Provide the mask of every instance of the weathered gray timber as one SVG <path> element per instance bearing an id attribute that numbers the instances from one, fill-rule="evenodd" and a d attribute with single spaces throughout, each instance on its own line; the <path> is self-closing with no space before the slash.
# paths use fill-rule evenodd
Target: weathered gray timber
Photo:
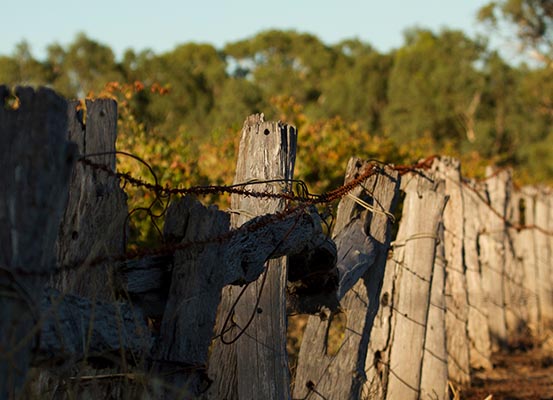
<path id="1" fill-rule="evenodd" d="M 486 207 L 479 196 L 486 193 L 484 185 L 475 181 L 467 181 L 463 192 L 464 212 L 464 234 L 463 239 L 465 272 L 467 284 L 468 310 L 467 333 L 469 340 L 470 367 L 476 369 L 492 369 L 491 356 L 491 345 L 488 324 L 488 310 L 485 299 L 485 294 L 482 283 L 482 278 L 480 270 L 478 241 L 480 233 L 484 231 L 485 227 L 481 215 L 485 211 L 481 208 Z"/>
<path id="2" fill-rule="evenodd" d="M 386 399 L 385 395 L 387 387 L 389 370 L 389 344 L 391 324 L 391 316 L 394 311 L 392 295 L 393 295 L 396 276 L 396 259 L 403 259 L 403 254 L 404 246 L 395 247 L 392 242 L 393 254 L 388 258 L 381 291 L 380 302 L 378 311 L 373 323 L 370 336 L 365 364 L 365 370 L 366 380 L 363 386 L 361 398 L 366 399 Z"/>
<path id="3" fill-rule="evenodd" d="M 219 339 L 215 341 L 209 363 L 209 375 L 214 381 L 208 394 L 213 399 L 246 399 L 284 399 L 290 397 L 290 380 L 286 347 L 286 330 L 287 326 L 286 305 L 287 258 L 267 261 L 263 277 L 247 287 L 235 307 L 232 306 L 241 288 L 225 288 L 218 316 L 218 334 L 229 314 L 233 313 L 232 321 L 236 326 L 224 333 L 225 341 L 232 341 L 245 328 L 244 333 L 234 343 L 226 345 Z M 239 150 L 235 184 L 244 183 L 244 187 L 262 191 L 285 192 L 290 190 L 295 160 L 297 135 L 294 127 L 275 122 L 265 122 L 262 113 L 248 117 L 244 124 Z M 254 216 L 283 210 L 286 202 L 281 199 L 257 199 L 253 197 L 232 196 L 231 207 L 236 213 L 231 222 L 233 227 L 241 226 L 249 219 L 248 215 Z M 252 185 L 251 180 L 279 180 L 275 182 Z"/>
<path id="4" fill-rule="evenodd" d="M 143 320 L 142 314 L 127 303 L 119 302 L 106 303 L 102 302 L 92 302 L 85 298 L 61 293 L 53 288 L 46 288 L 41 304 L 41 316 L 43 320 L 40 332 L 38 347 L 35 351 L 33 361 L 35 365 L 47 366 L 60 365 L 64 363 L 73 363 L 87 358 L 102 357 L 106 358 L 113 357 L 117 358 L 123 353 L 129 357 L 140 358 L 150 351 L 152 340 L 146 324 Z M 83 334 L 87 336 L 83 341 Z"/>
<path id="5" fill-rule="evenodd" d="M 15 94 L 20 101 L 18 109 L 7 108 L 5 102 L 11 92 L 4 86 L 0 87 L 0 205 L 0 288 L 0 319 L 4 328 L 0 330 L 0 399 L 15 398 L 25 380 L 31 359 L 31 350 L 35 343 L 36 325 L 40 318 L 39 308 L 44 286 L 48 276 L 55 268 L 55 243 L 58 229 L 67 197 L 69 180 L 77 149 L 66 140 L 67 120 L 66 116 L 67 102 L 49 89 L 15 88 Z"/>
<path id="6" fill-rule="evenodd" d="M 225 284 L 254 281 L 262 274 L 265 261 L 289 254 L 296 254 L 325 242 L 320 218 L 314 208 L 307 208 L 276 219 L 274 215 L 266 215 L 255 218 L 245 223 L 240 231 L 224 243 L 214 242 L 177 251 L 174 256 L 169 295 L 164 313 L 155 356 L 157 371 L 163 378 L 165 389 L 156 397 L 177 398 L 199 397 L 209 384 L 204 371 L 207 366 L 208 350 L 211 343 L 218 305 L 221 298 L 221 291 Z M 185 197 L 171 205 L 167 213 L 164 234 L 167 243 L 183 243 L 221 236 L 229 232 L 230 216 L 213 206 L 207 208 L 191 197 Z M 128 283 L 131 287 L 138 286 L 132 283 L 140 275 L 136 272 L 126 277 L 132 276 L 134 280 Z M 247 228 L 263 225 L 255 231 Z M 146 289 L 145 285 L 140 285 L 141 291 Z M 152 287 L 147 291 L 157 289 Z"/>
<path id="7" fill-rule="evenodd" d="M 341 300 L 340 308 L 347 318 L 343 341 L 337 353 L 332 356 L 327 353 L 327 337 L 331 319 L 325 318 L 323 313 L 319 316 L 310 316 L 303 338 L 298 359 L 293 398 L 333 398 L 356 399 L 360 396 L 365 380 L 365 363 L 372 325 L 377 312 L 391 233 L 391 219 L 389 214 L 394 210 L 399 192 L 399 177 L 396 171 L 386 167 L 377 174 L 370 177 L 352 193 L 375 209 L 372 212 L 357 204 L 349 197 L 342 199 L 338 208 L 334 237 L 338 244 L 338 265 L 343 265 L 342 271 L 355 271 L 356 266 L 366 271 Z M 354 158 L 348 164 L 345 181 L 349 182 L 365 169 L 369 164 Z M 345 230 L 352 236 L 350 241 L 345 239 L 337 240 Z M 353 264 L 346 265 L 346 259 Z"/>
<path id="8" fill-rule="evenodd" d="M 402 179 L 402 188 L 406 193 L 403 205 L 403 212 L 397 236 L 393 245 L 394 251 L 386 275 L 392 275 L 392 283 L 382 295 L 386 297 L 389 308 L 383 310 L 388 316 L 387 320 L 383 318 L 379 328 L 380 332 L 374 331 L 377 342 L 371 343 L 366 367 L 367 371 L 367 382 L 365 391 L 370 399 L 384 398 L 389 399 L 418 399 L 421 395 L 421 383 L 424 359 L 431 365 L 431 360 L 427 357 L 425 344 L 429 316 L 432 308 L 440 305 L 430 305 L 431 293 L 435 263 L 436 245 L 439 241 L 439 228 L 446 200 L 443 180 L 436 180 L 433 174 L 424 172 L 406 175 Z M 445 364 L 441 365 L 441 381 L 439 368 L 435 376 L 425 375 L 425 386 L 438 393 L 438 398 L 443 398 L 442 389 L 446 383 Z M 431 323 L 433 328 L 441 328 L 441 334 L 444 335 L 443 316 L 439 327 L 440 321 L 437 314 L 433 314 Z M 437 350 L 431 346 L 440 345 L 438 341 L 427 348 L 441 358 L 445 352 L 445 347 Z M 439 280 L 436 289 L 440 293 Z"/>
<path id="9" fill-rule="evenodd" d="M 58 266 L 62 269 L 51 280 L 52 286 L 63 293 L 84 297 L 80 318 L 88 318 L 92 330 L 96 323 L 107 329 L 103 334 L 102 338 L 118 337 L 120 327 L 110 325 L 109 321 L 95 321 L 101 315 L 94 312 L 101 303 L 105 310 L 119 306 L 97 302 L 112 302 L 116 299 L 113 271 L 116 264 L 112 262 L 90 265 L 91 261 L 102 257 L 123 255 L 125 251 L 126 223 L 127 212 L 126 197 L 117 180 L 103 172 L 95 170 L 81 163 L 77 163 L 71 177 L 69 196 L 59 230 L 56 245 Z M 107 99 L 85 101 L 85 110 L 81 109 L 79 101 L 70 101 L 67 108 L 67 139 L 77 144 L 80 157 L 89 157 L 93 161 L 115 171 L 115 145 L 117 134 L 117 105 L 115 101 Z M 67 362 L 63 368 L 46 370 L 41 373 L 40 380 L 45 386 L 37 386 L 38 392 L 49 391 L 55 388 L 66 388 L 70 376 L 83 375 L 94 375 L 99 372 L 95 367 L 86 364 L 90 354 L 86 351 L 64 356 Z M 60 397 L 75 396 L 107 396 L 125 390 L 116 384 L 89 385 L 72 379 L 73 387 L 67 391 L 58 393 Z M 137 332 L 149 335 L 139 312 L 135 320 Z M 62 310 L 68 313 L 62 317 L 68 321 L 79 314 L 68 306 Z M 112 346 L 106 345 L 105 359 L 114 359 Z M 103 369 L 102 374 L 121 372 L 120 368 L 112 364 L 109 370 Z M 79 349 L 80 344 L 67 343 L 67 352 Z M 67 340 L 78 338 L 69 331 Z M 96 356 L 100 356 L 100 347 L 96 346 Z M 76 326 L 84 326 L 80 321 L 75 321 Z M 126 353 L 121 346 L 121 355 Z M 87 304 L 94 305 L 87 308 Z"/>
<path id="10" fill-rule="evenodd" d="M 224 232 L 229 238 L 217 242 L 221 250 L 221 258 L 217 272 L 220 276 L 222 285 L 234 284 L 239 285 L 256 280 L 263 271 L 267 259 L 279 258 L 285 255 L 293 256 L 295 261 L 291 266 L 300 270 L 310 270 L 321 265 L 313 259 L 321 260 L 320 255 L 325 254 L 335 270 L 336 249 L 334 243 L 323 234 L 322 221 L 315 207 L 297 207 L 293 212 L 282 214 L 268 214 L 251 219 L 232 235 L 228 232 Z M 129 260 L 117 267 L 117 283 L 120 290 L 129 295 L 134 304 L 143 310 L 144 315 L 157 318 L 163 315 L 167 298 L 173 265 L 173 255 L 148 256 L 137 260 Z M 188 211 L 183 213 L 185 217 L 176 217 L 166 218 L 165 231 L 179 233 L 168 233 L 165 237 L 166 242 L 183 244 L 182 239 L 189 216 Z M 187 204 L 193 207 L 194 202 L 187 200 Z M 171 211 L 176 203 L 171 205 Z M 303 297 L 297 300 L 303 302 Z M 194 242 L 193 238 L 187 242 Z"/>
<path id="11" fill-rule="evenodd" d="M 402 177 L 402 189 L 405 193 L 402 215 L 396 239 L 392 244 L 393 252 L 387 263 L 381 295 L 381 307 L 378 312 L 371 334 L 365 369 L 367 378 L 363 391 L 363 398 L 374 399 L 394 399 L 387 394 L 391 377 L 397 373 L 395 364 L 390 364 L 390 353 L 393 346 L 405 346 L 396 341 L 395 333 L 398 319 L 406 316 L 398 315 L 400 302 L 402 307 L 412 302 L 412 306 L 425 313 L 423 320 L 437 332 L 432 332 L 428 329 L 417 337 L 420 354 L 411 372 L 419 375 L 421 383 L 420 391 L 431 388 L 431 393 L 446 393 L 442 389 L 447 383 L 447 366 L 445 346 L 445 335 L 443 295 L 444 276 L 443 271 L 443 258 L 439 261 L 434 257 L 435 245 L 438 241 L 438 230 L 445 202 L 443 181 L 435 181 L 432 174 L 424 172 L 420 174 L 410 174 Z M 410 279 L 418 279 L 423 286 L 422 292 L 408 291 L 401 291 L 402 285 L 409 284 Z M 420 247 L 423 256 L 421 265 L 413 250 Z M 429 232 L 426 226 L 421 226 L 421 219 L 431 224 Z M 434 367 L 433 371 L 421 367 L 424 358 L 427 367 Z M 422 350 L 425 340 L 429 354 Z M 416 213 L 424 205 L 423 215 Z M 416 271 L 413 267 L 422 267 L 423 271 Z M 417 395 L 419 384 L 413 393 Z M 442 337 L 430 338 L 434 334 Z M 427 342 L 435 339 L 433 343 Z"/>
<path id="12" fill-rule="evenodd" d="M 546 204 L 547 204 L 548 216 L 546 221 L 540 222 L 543 225 L 544 233 L 547 237 L 548 241 L 547 245 L 549 251 L 549 255 L 545 262 L 547 266 L 547 279 L 546 284 L 548 289 L 549 295 L 548 299 L 553 310 L 553 236 L 553 189 L 550 187 L 543 187 L 543 196 L 547 199 Z M 549 317 L 547 313 L 543 319 L 545 327 L 549 331 L 553 330 L 553 312 Z"/>
<path id="13" fill-rule="evenodd" d="M 522 229 L 518 235 L 518 243 L 517 247 L 519 256 L 522 261 L 523 277 L 523 285 L 527 292 L 526 302 L 528 319 L 527 324 L 533 336 L 539 337 L 540 333 L 540 307 L 538 295 L 538 274 L 534 240 L 535 234 L 533 229 Z M 524 216 L 523 220 L 525 225 L 530 226 L 535 225 L 535 197 L 537 193 L 535 187 L 526 186 L 521 189 L 522 211 Z"/>
<path id="14" fill-rule="evenodd" d="M 220 269 L 224 255 L 224 247 L 217 243 L 210 243 L 203 246 L 195 246 L 175 253 L 168 299 L 161 325 L 158 348 L 155 352 L 156 370 L 164 379 L 163 391 L 157 394 L 159 398 L 176 399 L 187 399 L 197 397 L 207 382 L 202 382 L 202 373 L 206 366 L 209 346 L 215 322 L 216 312 L 223 283 L 224 273 Z M 228 214 L 218 210 L 216 206 L 205 207 L 192 197 L 186 197 L 173 203 L 167 212 L 164 236 L 169 243 L 179 243 L 183 241 L 201 240 L 223 234 L 229 231 L 230 219 Z"/>
<path id="15" fill-rule="evenodd" d="M 507 188 L 511 194 L 508 200 L 507 207 L 507 226 L 505 238 L 505 273 L 504 277 L 505 297 L 505 308 L 506 326 L 509 337 L 520 337 L 528 333 L 528 308 L 527 299 L 529 298 L 528 291 L 524 286 L 524 275 L 523 260 L 519 257 L 522 251 L 519 247 L 518 238 L 519 232 L 516 226 L 521 222 L 520 207 L 521 194 L 514 191 L 512 187 Z"/>
<path id="16" fill-rule="evenodd" d="M 534 235 L 535 251 L 537 272 L 538 292 L 540 307 L 540 313 L 542 329 L 550 326 L 553 322 L 553 290 L 551 280 L 551 263 L 552 251 L 549 238 L 542 230 L 534 229 Z M 547 229 L 551 211 L 551 206 L 547 191 L 544 187 L 539 187 L 535 199 L 535 224 L 543 229 Z"/>
<path id="17" fill-rule="evenodd" d="M 467 333 L 468 310 L 467 287 L 463 258 L 464 215 L 463 210 L 463 187 L 461 182 L 460 163 L 457 159 L 449 157 L 440 157 L 434 161 L 432 168 L 437 172 L 437 176 L 445 180 L 445 193 L 449 199 L 443 214 L 444 236 L 444 247 L 446 263 L 445 294 L 446 312 L 445 319 L 448 368 L 448 376 L 451 381 L 461 385 L 466 385 L 470 383 L 469 345 Z"/>
<path id="18" fill-rule="evenodd" d="M 112 300 L 114 293 L 112 267 L 109 263 L 88 267 L 87 260 L 107 255 L 114 256 L 123 254 L 125 250 L 125 222 L 127 215 L 126 195 L 116 179 L 102 172 L 96 171 L 81 163 L 77 163 L 71 178 L 69 197 L 60 229 L 57 244 L 58 264 L 62 266 L 78 264 L 80 269 L 60 273 L 53 286 L 64 292 L 101 300 Z M 99 154 L 88 158 L 96 163 L 103 164 L 115 172 L 115 144 L 117 133 L 117 103 L 109 99 L 92 100 L 86 100 L 86 125 L 83 119 L 83 110 L 77 110 L 78 101 L 70 102 L 67 110 L 68 120 L 67 139 L 77 143 L 80 155 Z"/>
<path id="19" fill-rule="evenodd" d="M 440 227 L 439 238 L 439 242 L 437 245 L 432 277 L 432 281 L 426 331 L 426 335 L 424 345 L 425 351 L 423 355 L 421 376 L 420 393 L 420 399 L 448 399 L 448 356 L 446 342 L 445 317 L 446 313 L 446 303 L 444 295 L 446 266 L 444 238 L 444 230 L 443 223 Z"/>
<path id="20" fill-rule="evenodd" d="M 486 181 L 486 195 L 489 207 L 482 207 L 482 218 L 485 228 L 479 237 L 480 261 L 483 287 L 486 294 L 486 303 L 488 314 L 488 321 L 492 350 L 497 350 L 507 342 L 507 335 L 504 305 L 505 301 L 504 286 L 505 242 L 506 226 L 504 220 L 506 214 L 508 173 L 504 170 L 494 174 L 493 170 L 488 170 L 487 173 L 489 177 Z M 498 216 L 492 210 L 498 211 Z"/>

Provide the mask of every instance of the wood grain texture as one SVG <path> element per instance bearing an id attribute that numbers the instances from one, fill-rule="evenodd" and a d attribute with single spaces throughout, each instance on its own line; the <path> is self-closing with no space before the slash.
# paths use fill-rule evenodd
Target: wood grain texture
<path id="1" fill-rule="evenodd" d="M 439 230 L 439 241 L 437 245 L 434 265 L 433 269 L 429 309 L 428 313 L 425 340 L 425 351 L 423 356 L 421 373 L 420 396 L 421 399 L 449 399 L 448 388 L 448 356 L 446 342 L 445 319 L 446 310 L 445 291 L 445 284 L 446 264 L 444 240 L 444 229 L 442 224 Z"/>
<path id="2" fill-rule="evenodd" d="M 513 189 L 512 179 L 509 179 L 507 189 L 510 194 L 507 201 L 507 205 L 506 216 L 508 221 L 505 238 L 505 274 L 504 278 L 505 294 L 505 312 L 507 333 L 511 337 L 519 337 L 528 333 L 528 317 L 529 305 L 527 301 L 529 298 L 528 290 L 524 287 L 524 271 L 523 262 L 521 255 L 523 250 L 519 244 L 519 235 L 522 233 L 515 227 L 521 222 L 520 208 L 521 194 Z"/>
<path id="3" fill-rule="evenodd" d="M 414 175 L 404 178 L 406 195 L 403 206 L 403 215 L 394 248 L 403 247 L 402 251 L 393 255 L 396 265 L 390 333 L 388 344 L 389 358 L 387 384 L 385 391 L 387 399 L 418 399 L 421 394 L 421 386 L 423 363 L 430 354 L 425 349 L 432 351 L 432 346 L 438 346 L 440 343 L 426 344 L 433 274 L 435 264 L 436 246 L 439 241 L 439 230 L 446 201 L 444 181 L 425 173 L 424 176 Z M 444 381 L 433 381 L 439 377 L 426 377 L 432 381 L 432 390 L 440 392 Z M 443 353 L 443 349 L 434 350 L 438 354 Z M 440 323 L 433 320 L 432 324 Z M 437 394 L 441 399 L 442 393 Z M 427 381 L 426 387 L 431 384 Z"/>
<path id="4" fill-rule="evenodd" d="M 518 254 L 522 261 L 523 277 L 523 286 L 526 291 L 527 316 L 528 318 L 526 322 L 532 334 L 539 338 L 540 330 L 540 306 L 539 301 L 538 278 L 537 263 L 534 239 L 535 235 L 533 229 L 524 229 L 519 232 L 517 243 Z M 535 197 L 537 192 L 535 187 L 525 186 L 520 191 L 523 208 L 524 223 L 527 225 L 535 225 Z"/>
<path id="5" fill-rule="evenodd" d="M 227 333 L 227 338 L 233 338 L 246 326 L 251 316 L 255 315 L 246 332 L 232 345 L 224 345 L 220 340 L 215 341 L 209 364 L 209 373 L 214 382 L 208 394 L 211 398 L 268 399 L 284 399 L 290 397 L 290 380 L 286 347 L 286 332 L 287 324 L 286 307 L 287 259 L 283 258 L 267 261 L 265 269 L 266 276 L 249 285 L 233 311 L 232 306 L 241 288 L 229 288 L 224 291 L 219 313 L 219 330 L 228 313 L 233 312 L 236 326 Z M 244 124 L 239 150 L 237 168 L 234 183 L 246 183 L 252 180 L 281 180 L 275 182 L 252 185 L 245 184 L 243 188 L 264 191 L 281 192 L 290 190 L 295 161 L 297 133 L 294 127 L 276 122 L 265 122 L 262 113 L 248 117 Z M 248 215 L 254 216 L 284 210 L 285 202 L 281 199 L 258 199 L 251 197 L 232 196 L 231 206 L 237 213 L 231 221 L 233 227 L 241 226 L 249 219 Z M 261 291 L 263 279 L 267 280 Z"/>
<path id="6" fill-rule="evenodd" d="M 467 332 L 469 339 L 469 345 L 470 367 L 476 369 L 492 369 L 491 354 L 491 346 L 488 322 L 488 308 L 486 304 L 486 295 L 483 287 L 479 256 L 479 236 L 485 229 L 482 214 L 485 206 L 479 196 L 485 193 L 485 184 L 474 181 L 467 181 L 465 185 L 463 196 L 465 218 L 463 239 L 465 272 L 467 283 L 468 311 Z"/>
<path id="7" fill-rule="evenodd" d="M 90 357 L 105 357 L 109 355 L 116 357 L 123 353 L 130 357 L 139 358 L 149 353 L 153 342 L 146 324 L 140 312 L 134 309 L 130 304 L 121 302 L 108 303 L 94 302 L 78 296 L 63 294 L 52 288 L 47 288 L 44 293 L 41 304 L 41 314 L 44 319 L 41 329 L 39 345 L 34 353 L 33 364 L 47 366 L 60 365 L 67 362 L 71 363 Z M 83 342 L 83 332 L 87 334 Z"/>
<path id="8" fill-rule="evenodd" d="M 14 110 L 4 106 L 4 101 L 11 94 L 6 86 L 0 86 L 0 188 L 0 225 L 0 287 L 3 293 L 0 297 L 0 319 L 5 329 L 0 330 L 0 395 L 2 399 L 16 397 L 26 377 L 31 358 L 31 349 L 35 342 L 34 327 L 39 317 L 38 310 L 47 274 L 55 269 L 55 243 L 58 229 L 68 191 L 68 183 L 77 150 L 66 139 L 67 120 L 66 116 L 67 102 L 49 89 L 15 88 L 15 94 L 20 101 L 19 108 Z M 31 274 L 40 273 L 40 277 Z"/>
<path id="9" fill-rule="evenodd" d="M 482 283 L 486 296 L 486 304 L 488 311 L 488 323 L 492 350 L 497 350 L 506 344 L 507 334 L 504 305 L 505 301 L 504 277 L 505 271 L 505 242 L 506 228 L 504 220 L 506 213 L 507 198 L 506 187 L 507 178 L 503 172 L 492 176 L 493 170 L 488 170 L 490 177 L 486 181 L 486 190 L 485 197 L 488 201 L 488 207 L 483 207 L 482 218 L 485 228 L 479 237 L 480 261 L 482 276 Z M 499 216 L 493 213 L 490 207 L 499 212 Z"/>
<path id="10" fill-rule="evenodd" d="M 69 197 L 60 228 L 57 243 L 57 256 L 59 265 L 80 265 L 79 269 L 61 273 L 53 283 L 53 286 L 64 292 L 88 297 L 92 299 L 107 300 L 113 299 L 114 291 L 112 272 L 113 265 L 106 264 L 89 267 L 86 262 L 100 256 L 124 254 L 125 248 L 125 221 L 127 214 L 126 195 L 119 185 L 118 180 L 100 171 L 96 171 L 78 162 L 71 178 Z M 89 157 L 96 163 L 103 164 L 115 171 L 115 144 L 117 133 L 117 105 L 115 101 L 107 99 L 94 100 L 86 100 L 86 126 L 83 121 L 83 111 L 77 109 L 78 101 L 70 102 L 67 109 L 68 121 L 67 139 L 77 143 L 80 155 L 110 152 L 110 154 Z"/>
<path id="11" fill-rule="evenodd" d="M 537 272 L 538 292 L 542 330 L 553 325 L 553 286 L 551 281 L 552 275 L 551 259 L 553 252 L 551 246 L 550 238 L 545 234 L 538 230 L 534 230 L 534 235 L 535 251 Z M 539 187 L 535 199 L 535 224 L 545 229 L 549 226 L 549 221 L 552 216 L 552 209 L 548 191 L 544 187 Z"/>
<path id="12" fill-rule="evenodd" d="M 376 208 L 379 212 L 372 213 L 357 204 L 350 198 L 343 198 L 339 204 L 334 234 L 338 247 L 338 264 L 342 272 L 354 270 L 356 266 L 364 269 L 364 273 L 340 301 L 340 308 L 346 317 L 344 337 L 336 355 L 328 355 L 328 331 L 333 319 L 323 316 L 310 316 L 303 338 L 298 359 L 293 397 L 311 399 L 322 398 L 359 398 L 365 379 L 365 363 L 372 325 L 377 312 L 391 233 L 391 220 L 383 211 L 393 212 L 399 193 L 399 178 L 397 173 L 390 168 L 386 168 L 380 173 L 369 178 L 352 193 Z M 348 164 L 345 181 L 350 181 L 366 167 L 368 163 L 354 158 Z M 350 242 L 337 240 L 339 234 L 355 224 L 359 227 L 349 231 L 360 237 Z M 353 264 L 348 266 L 348 254 L 356 252 Z M 359 243 L 371 243 L 365 247 Z"/>
<path id="13" fill-rule="evenodd" d="M 464 221 L 463 198 L 463 186 L 461 181 L 460 164 L 459 160 L 449 157 L 441 157 L 435 160 L 432 169 L 436 171 L 437 176 L 445 180 L 445 193 L 449 199 L 443 214 L 444 234 L 444 249 L 446 261 L 445 295 L 446 313 L 445 317 L 446 327 L 446 338 L 448 357 L 448 376 L 451 381 L 461 385 L 470 385 L 469 341 L 467 334 L 468 310 L 467 287 L 463 254 Z"/>

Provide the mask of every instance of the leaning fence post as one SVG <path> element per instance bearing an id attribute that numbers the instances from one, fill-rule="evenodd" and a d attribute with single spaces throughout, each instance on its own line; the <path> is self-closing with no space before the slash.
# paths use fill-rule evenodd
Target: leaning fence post
<path id="1" fill-rule="evenodd" d="M 365 272 L 339 302 L 346 319 L 343 341 L 335 355 L 329 354 L 328 341 L 328 331 L 332 321 L 324 312 L 317 316 L 310 316 L 303 338 L 298 359 L 293 398 L 312 399 L 324 398 L 333 399 L 356 399 L 360 397 L 365 381 L 365 363 L 372 325 L 377 312 L 391 233 L 391 220 L 390 213 L 394 211 L 399 194 L 399 174 L 387 166 L 365 181 L 350 193 L 375 208 L 370 211 L 359 205 L 353 197 L 343 198 L 339 204 L 335 227 L 333 235 L 338 247 L 338 265 L 343 264 L 349 259 L 354 265 L 342 265 L 346 269 L 364 268 Z M 369 164 L 353 157 L 348 164 L 345 182 L 347 183 L 356 178 Z M 364 243 L 363 247 L 356 248 L 358 243 Z"/>
<path id="2" fill-rule="evenodd" d="M 214 381 L 209 392 L 210 398 L 247 399 L 261 398 L 268 399 L 284 399 L 290 397 L 290 382 L 286 344 L 287 315 L 286 309 L 287 257 L 267 261 L 265 274 L 247 287 L 233 309 L 233 305 L 242 287 L 225 287 L 218 315 L 217 335 L 229 313 L 233 314 L 229 320 L 234 323 L 233 328 L 223 334 L 223 340 L 231 341 L 240 335 L 236 342 L 226 345 L 218 337 L 214 342 L 208 373 Z M 295 161 L 297 133 L 294 127 L 278 122 L 265 122 L 263 114 L 249 116 L 244 124 L 239 150 L 237 167 L 234 184 L 242 184 L 245 189 L 264 192 L 283 193 L 290 190 Z M 234 228 L 240 226 L 253 216 L 276 212 L 284 209 L 286 204 L 283 199 L 261 199 L 254 197 L 242 197 L 233 195 L 231 201 L 233 216 L 231 223 Z"/>
<path id="3" fill-rule="evenodd" d="M 0 288 L 0 320 L 3 326 L 0 330 L 0 399 L 15 398 L 26 378 L 36 335 L 40 316 L 38 311 L 44 285 L 55 268 L 55 243 L 60 220 L 67 197 L 68 184 L 76 149 L 66 141 L 66 101 L 48 89 L 16 88 L 15 93 L 19 101 L 19 109 L 9 109 L 4 104 L 9 95 L 8 87 L 0 86 L 0 206 Z"/>

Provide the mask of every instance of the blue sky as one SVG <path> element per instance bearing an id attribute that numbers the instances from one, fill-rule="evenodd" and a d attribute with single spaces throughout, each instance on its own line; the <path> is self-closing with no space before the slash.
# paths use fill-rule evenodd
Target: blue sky
<path id="1" fill-rule="evenodd" d="M 290 29 L 313 33 L 330 45 L 346 38 L 356 37 L 375 46 L 379 50 L 385 52 L 403 45 L 402 33 L 406 28 L 417 26 L 438 30 L 444 27 L 461 29 L 471 36 L 486 31 L 476 23 L 476 12 L 487 0 L 299 0 L 256 1 L 252 0 L 203 0 L 197 1 L 179 0 L 96 0 L 87 2 L 59 0 L 3 0 L 0 8 L 2 19 L 0 26 L 0 54 L 11 54 L 16 43 L 24 39 L 30 43 L 35 56 L 43 58 L 47 44 L 58 42 L 64 45 L 73 40 L 76 33 L 82 31 L 95 40 L 110 45 L 119 56 L 128 47 L 138 50 L 149 48 L 157 52 L 168 51 L 178 44 L 191 41 L 211 43 L 220 48 L 226 43 L 251 36 L 262 30 L 271 28 Z"/>

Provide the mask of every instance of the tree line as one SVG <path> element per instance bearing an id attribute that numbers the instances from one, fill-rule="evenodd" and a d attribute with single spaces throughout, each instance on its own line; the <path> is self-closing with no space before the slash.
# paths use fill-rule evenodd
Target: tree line
<path id="1" fill-rule="evenodd" d="M 121 146 L 135 151 L 146 150 L 164 157 L 166 166 L 178 167 L 177 180 L 194 179 L 199 182 L 230 181 L 222 156 L 229 157 L 228 166 L 234 162 L 235 136 L 245 116 L 255 112 L 264 112 L 267 118 L 285 120 L 298 125 L 306 149 L 298 166 L 300 176 L 320 189 L 339 181 L 347 157 L 357 153 L 395 162 L 411 162 L 416 157 L 438 152 L 456 155 L 478 175 L 478 165 L 491 162 L 516 167 L 520 179 L 528 181 L 553 179 L 553 70 L 551 66 L 551 30 L 553 9 L 546 0 L 503 0 L 480 9 L 479 19 L 493 27 L 503 23 L 512 28 L 513 37 L 540 57 L 538 62 L 511 65 L 481 37 L 471 38 L 461 31 L 446 29 L 436 32 L 416 27 L 405 32 L 403 46 L 386 53 L 379 52 L 367 42 L 352 38 L 330 46 L 312 34 L 293 31 L 270 30 L 226 45 L 221 50 L 209 44 L 185 43 L 165 53 L 128 50 L 118 59 L 111 48 L 80 33 L 69 45 L 50 44 L 45 60 L 35 59 L 27 42 L 18 44 L 11 55 L 0 55 L 0 82 L 10 84 L 48 85 L 69 98 L 111 95 L 119 100 Z M 183 148 L 178 156 L 173 151 Z"/>

